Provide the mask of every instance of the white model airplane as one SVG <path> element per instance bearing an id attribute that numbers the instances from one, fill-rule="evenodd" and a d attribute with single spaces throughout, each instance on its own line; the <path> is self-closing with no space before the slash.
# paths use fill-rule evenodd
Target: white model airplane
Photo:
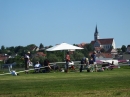
<path id="1" fill-rule="evenodd" d="M 116 66 L 120 65 L 118 64 L 118 60 L 112 59 L 107 59 L 105 60 L 98 60 L 96 61 L 101 61 L 103 63 L 108 63 L 112 64 L 112 61 L 115 66 Z"/>

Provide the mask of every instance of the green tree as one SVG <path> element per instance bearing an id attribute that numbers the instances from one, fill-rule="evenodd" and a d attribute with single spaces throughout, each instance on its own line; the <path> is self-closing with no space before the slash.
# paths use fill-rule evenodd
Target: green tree
<path id="1" fill-rule="evenodd" d="M 15 62 L 15 58 L 9 58 L 8 61 L 7 59 L 5 63 L 7 64 L 11 64 Z"/>
<path id="2" fill-rule="evenodd" d="M 41 43 L 39 47 L 39 49 L 45 48 L 43 47 L 45 46 Z"/>
<path id="3" fill-rule="evenodd" d="M 118 55 L 119 54 L 120 54 L 122 50 L 119 48 L 117 48 Z"/>
<path id="4" fill-rule="evenodd" d="M 43 65 L 44 61 L 46 58 L 47 57 L 40 56 L 39 58 L 39 62 Z"/>
<path id="5" fill-rule="evenodd" d="M 105 51 L 105 49 L 103 48 L 100 50 L 103 54 Z"/>
<path id="6" fill-rule="evenodd" d="M 123 46 L 121 48 L 122 52 L 126 52 L 127 49 L 125 45 L 121 45 Z"/>
<path id="7" fill-rule="evenodd" d="M 75 52 L 74 51 L 73 56 L 75 60 L 73 61 L 80 61 L 84 56 L 84 54 L 80 52 Z"/>
<path id="8" fill-rule="evenodd" d="M 4 61 L 0 61 L 0 67 L 2 70 L 2 64 L 4 64 Z"/>
<path id="9" fill-rule="evenodd" d="M 33 57 L 31 61 L 35 64 L 37 61 L 40 61 L 40 58 L 38 57 Z"/>
<path id="10" fill-rule="evenodd" d="M 5 49 L 9 52 L 6 54 L 11 55 L 15 54 L 14 51 L 15 47 L 14 49 L 13 45 L 12 47 L 8 47 Z"/>
<path id="11" fill-rule="evenodd" d="M 29 45 L 28 45 L 24 48 L 26 48 L 26 51 L 33 51 L 33 49 L 37 47 L 35 44 L 31 44 Z"/>
<path id="12" fill-rule="evenodd" d="M 55 62 L 62 61 L 62 57 L 55 56 L 57 55 L 55 54 L 51 54 L 46 58 L 48 58 L 50 62 Z"/>
<path id="13" fill-rule="evenodd" d="M 1 47 L 1 50 L 5 50 L 5 46 L 3 44 Z"/>
<path id="14" fill-rule="evenodd" d="M 92 44 L 87 44 L 87 47 L 88 51 L 93 51 L 93 47 Z"/>
<path id="15" fill-rule="evenodd" d="M 16 63 L 17 68 L 18 67 L 24 67 L 24 61 L 22 57 L 18 55 L 17 57 L 16 55 L 14 59 Z"/>
<path id="16" fill-rule="evenodd" d="M 7 53 L 7 51 L 4 45 L 2 45 L 1 48 L 0 53 L 3 54 Z"/>

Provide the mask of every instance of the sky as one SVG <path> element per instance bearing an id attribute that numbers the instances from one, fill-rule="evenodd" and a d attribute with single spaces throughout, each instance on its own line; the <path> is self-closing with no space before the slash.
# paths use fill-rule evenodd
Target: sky
<path id="1" fill-rule="evenodd" d="M 44 46 L 48 46 L 52 45 L 53 46 L 60 43 L 65 42 L 71 44 L 90 43 L 94 38 L 95 27 L 97 26 L 99 34 L 99 38 L 114 38 L 116 45 L 116 47 L 120 47 L 124 44 L 126 46 L 130 44 L 130 40 L 129 42 L 130 36 L 130 0 L 0 0 L 0 37 L 0 46 L 10 47 L 13 46 L 26 46 L 32 44 L 36 44 L 34 45 L 38 46 L 42 43 Z"/>

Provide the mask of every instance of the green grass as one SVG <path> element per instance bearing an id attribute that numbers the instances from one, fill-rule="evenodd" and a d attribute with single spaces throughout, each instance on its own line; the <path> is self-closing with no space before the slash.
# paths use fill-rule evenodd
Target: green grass
<path id="1" fill-rule="evenodd" d="M 123 66 L 119 69 L 115 69 L 110 71 L 98 72 L 88 73 L 85 71 L 81 73 L 79 72 L 70 72 L 66 74 L 67 73 L 55 72 L 54 74 L 53 70 L 51 73 L 40 73 L 32 74 L 34 73 L 26 74 L 22 73 L 18 76 L 7 75 L 1 76 L 0 77 L 0 97 L 130 97 L 130 67 L 128 66 Z"/>

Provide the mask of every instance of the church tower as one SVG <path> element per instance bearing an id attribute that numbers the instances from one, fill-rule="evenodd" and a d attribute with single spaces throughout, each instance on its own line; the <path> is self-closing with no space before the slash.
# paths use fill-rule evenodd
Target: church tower
<path id="1" fill-rule="evenodd" d="M 94 40 L 95 42 L 98 38 L 99 39 L 98 31 L 97 28 L 97 24 L 96 26 L 94 36 Z"/>

